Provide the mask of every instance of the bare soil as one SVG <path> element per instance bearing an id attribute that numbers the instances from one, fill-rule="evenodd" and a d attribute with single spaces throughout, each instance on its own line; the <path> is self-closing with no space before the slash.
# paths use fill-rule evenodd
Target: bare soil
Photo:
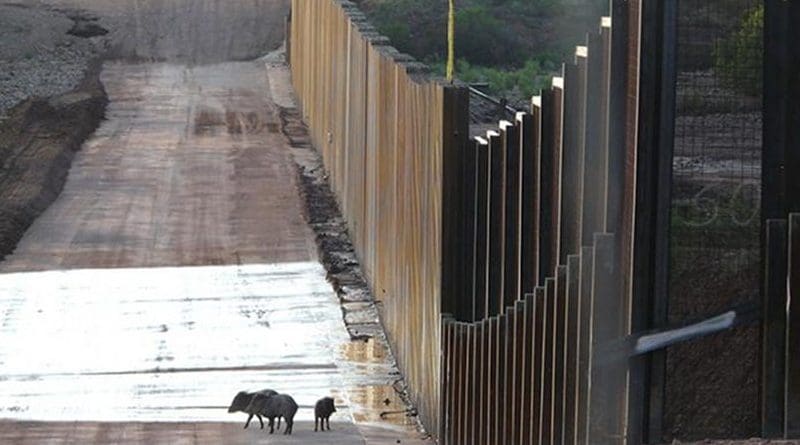
<path id="1" fill-rule="evenodd" d="M 108 101 L 103 87 L 99 80 L 100 62 L 95 62 L 90 67 L 82 83 L 73 91 L 47 99 L 35 98 L 27 100 L 12 109 L 7 120 L 0 125 L 0 259 L 12 252 L 26 230 L 33 222 L 58 196 L 64 185 L 70 165 L 75 153 L 98 126 L 104 115 Z"/>
<path id="2" fill-rule="evenodd" d="M 758 435 L 758 377 L 759 325 L 751 325 L 674 346 L 667 351 L 667 365 L 665 423 L 666 439 L 697 440 L 708 438 L 746 438 Z M 672 287 L 670 306 L 670 319 L 676 321 L 693 319 L 724 310 L 731 306 L 751 300 L 754 296 L 749 291 L 758 282 L 758 264 L 746 256 L 739 256 L 729 251 L 702 249 L 675 246 L 673 250 Z"/>

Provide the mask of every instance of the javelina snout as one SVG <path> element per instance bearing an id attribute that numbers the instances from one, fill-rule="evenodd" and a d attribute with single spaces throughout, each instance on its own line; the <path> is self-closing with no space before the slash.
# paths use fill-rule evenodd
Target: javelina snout
<path id="1" fill-rule="evenodd" d="M 315 432 L 318 431 L 318 421 L 323 432 L 325 430 L 325 426 L 327 422 L 327 430 L 330 431 L 329 417 L 336 411 L 334 399 L 330 397 L 324 397 L 316 402 L 315 409 Z"/>
<path id="2" fill-rule="evenodd" d="M 255 394 L 246 410 L 249 412 L 257 413 L 269 419 L 270 434 L 274 433 L 274 419 L 283 417 L 286 423 L 284 434 L 291 434 L 293 427 L 293 419 L 298 409 L 298 405 L 291 396 L 284 394 L 269 395 L 259 394 Z"/>
<path id="3" fill-rule="evenodd" d="M 239 411 L 243 411 L 251 401 L 253 394 L 243 391 L 236 394 L 228 410 L 229 413 L 233 413 Z"/>

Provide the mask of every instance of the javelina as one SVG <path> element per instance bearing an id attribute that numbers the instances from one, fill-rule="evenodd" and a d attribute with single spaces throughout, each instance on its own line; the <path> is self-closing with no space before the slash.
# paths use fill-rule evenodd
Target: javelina
<path id="1" fill-rule="evenodd" d="M 299 407 L 291 396 L 284 394 L 271 395 L 255 394 L 246 410 L 248 412 L 257 413 L 269 419 L 270 434 L 274 433 L 274 419 L 277 417 L 283 417 L 286 423 L 284 434 L 291 434 L 293 427 L 293 419 Z"/>
<path id="2" fill-rule="evenodd" d="M 324 397 L 316 402 L 315 409 L 315 433 L 317 430 L 317 424 L 319 420 L 322 431 L 325 431 L 325 425 L 327 421 L 327 430 L 330 431 L 329 417 L 336 411 L 333 397 Z"/>
<path id="3" fill-rule="evenodd" d="M 255 394 L 258 394 L 266 396 L 270 396 L 279 394 L 275 391 L 270 389 L 265 389 L 257 392 L 248 392 L 242 391 L 237 394 L 231 404 L 228 410 L 229 413 L 239 412 L 240 411 L 249 414 L 247 421 L 244 428 L 248 428 L 250 422 L 255 414 L 258 419 L 263 430 L 264 426 L 261 415 L 257 412 L 250 410 L 249 407 Z"/>

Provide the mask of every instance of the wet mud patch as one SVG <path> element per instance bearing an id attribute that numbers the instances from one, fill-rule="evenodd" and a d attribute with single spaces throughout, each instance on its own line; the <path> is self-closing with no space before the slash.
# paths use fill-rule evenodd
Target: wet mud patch
<path id="1" fill-rule="evenodd" d="M 216 110 L 208 108 L 204 108 L 195 113 L 194 122 L 194 134 L 199 136 L 201 135 L 214 136 L 216 133 L 215 128 L 225 124 L 222 114 Z"/>
<path id="2" fill-rule="evenodd" d="M 0 124 L 0 259 L 4 258 L 13 251 L 26 230 L 43 211 L 57 198 L 64 186 L 73 157 L 83 143 L 95 130 L 103 119 L 108 100 L 99 78 L 102 66 L 98 60 L 91 64 L 79 86 L 68 93 L 48 98 L 34 98 L 26 100 L 10 110 L 8 118 Z"/>
<path id="3" fill-rule="evenodd" d="M 73 21 L 73 25 L 71 29 L 67 31 L 67 34 L 82 38 L 90 38 L 108 35 L 109 31 L 98 23 L 100 17 L 92 16 L 81 11 L 68 13 L 67 16 Z"/>
<path id="4" fill-rule="evenodd" d="M 353 245 L 350 239 L 346 222 L 341 214 L 337 200 L 330 187 L 327 174 L 319 156 L 312 146 L 308 132 L 297 109 L 281 107 L 279 111 L 280 129 L 288 140 L 294 152 L 295 163 L 307 220 L 314 233 L 320 259 L 327 272 L 327 279 L 332 285 L 340 300 L 346 326 L 352 340 L 369 340 L 377 332 L 381 332 L 379 315 L 369 286 L 363 274 Z"/>

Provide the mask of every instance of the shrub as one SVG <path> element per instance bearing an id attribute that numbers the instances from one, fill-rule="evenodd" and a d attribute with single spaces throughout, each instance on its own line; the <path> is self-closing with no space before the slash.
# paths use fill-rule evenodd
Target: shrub
<path id="1" fill-rule="evenodd" d="M 459 57 L 466 59 L 469 63 L 488 66 L 497 65 L 513 65 L 519 60 L 519 51 L 516 39 L 509 28 L 500 20 L 492 15 L 487 8 L 480 6 L 472 6 L 456 11 L 456 52 Z"/>
<path id="2" fill-rule="evenodd" d="M 763 60 L 763 49 L 764 6 L 761 5 L 747 12 L 741 20 L 736 30 L 725 38 L 717 42 L 713 50 L 715 74 L 723 85 L 740 93 L 754 96 L 761 95 L 763 76 L 762 70 Z"/>
<path id="3" fill-rule="evenodd" d="M 548 54 L 538 58 L 526 60 L 522 67 L 517 69 L 504 69 L 470 64 L 467 60 L 459 59 L 456 65 L 456 78 L 468 83 L 488 83 L 488 92 L 493 95 L 502 97 L 519 96 L 528 98 L 539 93 L 541 89 L 548 87 L 552 74 L 558 70 L 557 56 Z M 440 74 L 444 72 L 444 63 L 435 63 L 434 70 Z"/>

